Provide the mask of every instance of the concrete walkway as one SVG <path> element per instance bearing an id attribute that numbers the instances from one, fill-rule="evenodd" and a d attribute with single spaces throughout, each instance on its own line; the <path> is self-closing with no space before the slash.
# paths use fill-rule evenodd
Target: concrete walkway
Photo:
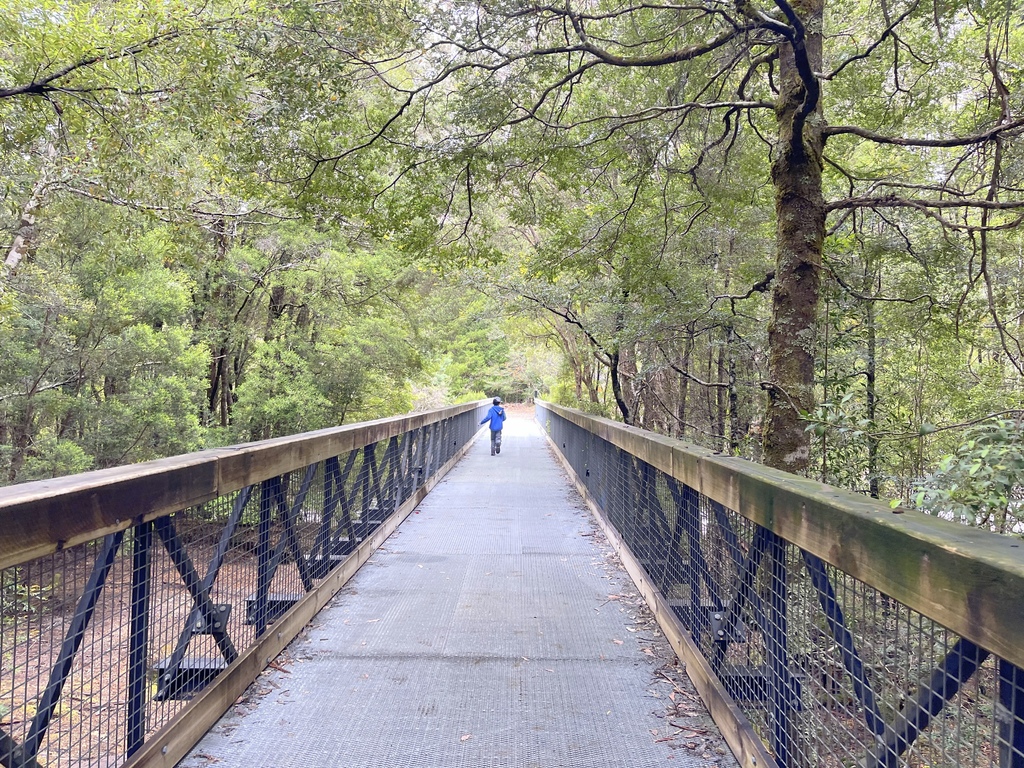
<path id="1" fill-rule="evenodd" d="M 180 765 L 188 768 L 273 766 L 529 768 L 735 765 L 699 700 L 688 686 L 664 640 L 532 420 L 524 414 L 507 422 L 501 455 L 490 457 L 487 434 L 479 436 L 469 453 L 278 660 Z"/>

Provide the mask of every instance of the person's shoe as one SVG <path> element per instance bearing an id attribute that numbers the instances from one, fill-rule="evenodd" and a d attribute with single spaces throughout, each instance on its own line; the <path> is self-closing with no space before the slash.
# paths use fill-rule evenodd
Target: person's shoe
<path id="1" fill-rule="evenodd" d="M 495 455 L 495 451 L 493 448 L 491 451 L 491 455 L 493 456 Z"/>
<path id="2" fill-rule="evenodd" d="M 495 452 L 496 454 L 500 454 L 500 446 L 498 446 L 497 448 L 496 446 Z"/>

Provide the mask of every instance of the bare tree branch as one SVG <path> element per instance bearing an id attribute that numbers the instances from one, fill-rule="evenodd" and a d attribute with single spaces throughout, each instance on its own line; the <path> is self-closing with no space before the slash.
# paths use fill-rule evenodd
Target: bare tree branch
<path id="1" fill-rule="evenodd" d="M 58 82 L 74 73 L 90 69 L 98 64 L 132 58 L 148 50 L 170 42 L 186 34 L 190 34 L 197 31 L 214 29 L 224 22 L 206 25 L 184 32 L 180 30 L 172 30 L 114 51 L 101 51 L 72 63 L 28 83 L 0 88 L 0 99 L 12 98 L 20 96 L 44 96 L 49 93 L 60 92 L 87 93 L 106 89 L 106 87 L 80 88 L 69 89 L 61 86 Z"/>
<path id="2" fill-rule="evenodd" d="M 943 227 L 951 230 L 964 232 L 1001 231 L 1016 228 L 1024 219 L 1024 214 L 1000 224 L 988 224 L 987 219 L 976 225 L 952 221 L 941 215 L 938 211 L 951 210 L 1009 211 L 1024 211 L 1024 200 L 1012 201 L 1004 201 L 973 199 L 939 200 L 931 199 L 911 199 L 894 196 L 876 197 L 867 196 L 834 201 L 826 205 L 826 213 L 856 209 L 883 209 L 906 208 L 917 210 L 940 223 Z"/>
<path id="3" fill-rule="evenodd" d="M 297 220 L 302 217 L 298 215 L 286 215 L 264 208 L 247 209 L 244 205 L 241 210 L 230 210 L 226 208 L 214 208 L 207 204 L 216 201 L 196 200 L 178 207 L 150 204 L 119 197 L 109 190 L 104 189 L 100 184 L 85 180 L 84 186 L 65 181 L 53 184 L 53 188 L 105 204 L 153 214 L 165 222 L 174 223 L 197 218 L 205 220 L 237 219 L 246 223 L 255 223 L 268 218 L 282 221 Z"/>
<path id="4" fill-rule="evenodd" d="M 945 210 L 954 209 L 975 209 L 991 211 L 1004 211 L 1019 210 L 1024 208 L 1024 200 L 1005 201 L 974 199 L 969 198 L 952 200 L 934 199 L 915 199 L 898 197 L 894 195 L 879 197 L 872 197 L 868 196 L 842 199 L 827 204 L 826 208 L 828 212 L 853 208 L 896 208 L 905 207 L 921 209 L 930 208 Z"/>
<path id="5" fill-rule="evenodd" d="M 820 98 L 820 84 L 815 73 L 812 68 L 806 47 L 806 32 L 803 22 L 787 0 L 775 0 L 776 5 L 782 10 L 790 24 L 792 31 L 786 35 L 793 49 L 796 68 L 804 87 L 804 96 L 801 105 L 793 119 L 793 135 L 798 138 L 803 136 L 803 127 L 808 116 L 812 114 L 819 104 Z"/>
<path id="6" fill-rule="evenodd" d="M 891 22 L 883 32 L 880 37 L 869 46 L 862 52 L 850 57 L 842 62 L 834 69 L 829 73 L 821 75 L 823 80 L 831 80 L 843 71 L 849 65 L 859 60 L 869 58 L 872 53 L 893 34 L 895 29 L 918 8 L 920 0 L 915 0 L 897 19 Z"/>
<path id="7" fill-rule="evenodd" d="M 913 304 L 926 299 L 931 307 L 937 306 L 940 303 L 930 294 L 925 293 L 913 298 L 893 297 L 878 296 L 865 294 L 856 290 L 847 284 L 831 264 L 823 260 L 823 266 L 826 268 L 833 278 L 847 294 L 859 300 L 865 301 L 899 303 Z"/>
<path id="8" fill-rule="evenodd" d="M 967 136 L 942 139 L 932 139 L 883 135 L 858 126 L 830 126 L 823 128 L 823 134 L 826 138 L 841 135 L 854 135 L 874 143 L 911 147 L 935 147 L 935 148 L 968 146 L 974 144 L 978 144 L 991 140 L 1000 135 L 1010 133 L 1024 126 L 1024 117 L 1000 123 L 984 131 Z"/>

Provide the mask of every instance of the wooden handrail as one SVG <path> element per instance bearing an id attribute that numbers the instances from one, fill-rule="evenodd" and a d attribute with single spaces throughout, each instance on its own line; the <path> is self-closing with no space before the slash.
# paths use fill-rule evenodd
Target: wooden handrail
<path id="1" fill-rule="evenodd" d="M 1024 542 L 1020 538 L 995 534 L 900 507 L 893 509 L 883 502 L 738 458 L 724 456 L 689 444 L 540 400 L 537 404 L 651 465 L 725 507 L 770 530 L 866 584 L 1018 666 L 1024 668 Z"/>
<path id="2" fill-rule="evenodd" d="M 0 569 L 16 565 L 188 507 L 206 502 L 258 482 L 481 407 L 481 401 L 415 414 L 377 420 L 177 456 L 137 464 L 0 488 Z"/>

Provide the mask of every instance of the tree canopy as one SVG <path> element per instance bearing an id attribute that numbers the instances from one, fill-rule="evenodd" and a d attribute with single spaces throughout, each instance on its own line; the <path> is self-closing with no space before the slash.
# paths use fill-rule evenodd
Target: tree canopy
<path id="1" fill-rule="evenodd" d="M 524 2 L 169 2 L 159 6 L 2 0 L 0 78 L 5 259 L 0 276 L 0 463 L 10 482 L 350 421 L 483 394 L 525 396 L 540 388 L 562 402 L 876 495 L 926 499 L 914 490 L 982 429 L 1011 438 L 1022 414 L 1022 241 L 1022 31 L 1009 0 L 784 0 L 658 4 L 595 0 L 553 6 Z"/>

